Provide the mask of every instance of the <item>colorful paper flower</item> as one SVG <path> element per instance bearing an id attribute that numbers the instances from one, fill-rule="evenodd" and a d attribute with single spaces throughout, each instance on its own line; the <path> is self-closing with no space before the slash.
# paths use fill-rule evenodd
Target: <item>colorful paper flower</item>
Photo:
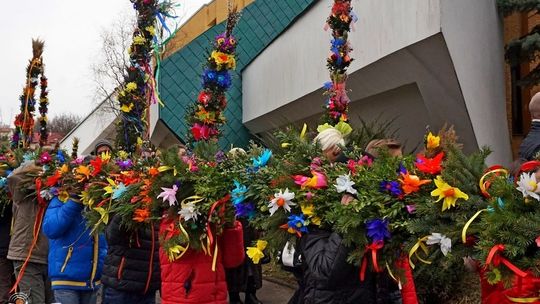
<path id="1" fill-rule="evenodd" d="M 427 238 L 426 243 L 428 245 L 432 245 L 439 244 L 440 246 L 441 251 L 445 257 L 450 251 L 451 253 L 451 239 L 439 233 L 433 233 Z"/>
<path id="2" fill-rule="evenodd" d="M 75 178 L 80 182 L 81 182 L 90 178 L 91 174 L 91 172 L 89 167 L 84 165 L 80 165 L 74 170 L 75 174 Z"/>
<path id="3" fill-rule="evenodd" d="M 374 220 L 370 220 L 366 223 L 367 235 L 374 242 L 380 241 L 384 241 L 384 239 L 388 239 L 392 236 L 391 235 L 388 228 L 388 220 L 384 219 L 385 220 L 379 219 L 372 219 Z"/>
<path id="4" fill-rule="evenodd" d="M 424 154 L 419 154 L 417 155 L 417 159 L 415 163 L 415 165 L 421 172 L 434 175 L 440 173 L 442 170 L 441 163 L 444 156 L 444 152 L 440 152 L 433 158 L 426 158 Z"/>
<path id="5" fill-rule="evenodd" d="M 253 166 L 255 171 L 259 170 L 260 168 L 265 167 L 272 156 L 272 151 L 268 149 L 265 149 L 261 154 L 261 155 L 256 158 L 252 158 Z"/>
<path id="6" fill-rule="evenodd" d="M 327 186 L 326 176 L 323 174 L 319 172 L 315 171 L 311 171 L 312 175 L 312 177 L 308 177 L 300 175 L 297 175 L 293 176 L 293 179 L 297 185 L 300 185 L 302 189 L 308 188 L 315 189 L 319 189 L 326 188 Z"/>
<path id="7" fill-rule="evenodd" d="M 210 136 L 210 130 L 208 125 L 200 124 L 201 123 L 196 123 L 192 126 L 191 131 L 193 138 L 197 141 L 204 140 L 208 140 Z"/>
<path id="8" fill-rule="evenodd" d="M 263 240 L 258 240 L 255 247 L 247 247 L 247 251 L 246 252 L 247 256 L 252 260 L 254 264 L 259 264 L 260 260 L 265 256 L 263 252 L 267 246 L 268 242 Z"/>
<path id="9" fill-rule="evenodd" d="M 520 176 L 520 178 L 517 183 L 518 187 L 516 188 L 522 193 L 524 198 L 531 197 L 537 199 L 535 200 L 540 200 L 539 192 L 540 192 L 536 178 L 535 174 L 534 172 L 530 173 L 523 172 Z"/>
<path id="10" fill-rule="evenodd" d="M 126 170 L 130 169 L 133 165 L 133 163 L 131 159 L 123 159 L 125 160 L 120 159 L 116 161 L 116 163 L 120 168 L 122 170 Z"/>
<path id="11" fill-rule="evenodd" d="M 194 202 L 187 202 L 189 203 L 182 204 L 182 208 L 181 209 L 178 213 L 185 221 L 187 221 L 191 220 L 196 221 L 200 213 L 196 208 Z"/>
<path id="12" fill-rule="evenodd" d="M 416 205 L 414 204 L 409 204 L 411 205 L 406 205 L 406 209 L 409 214 L 414 214 L 416 211 Z"/>
<path id="13" fill-rule="evenodd" d="M 255 206 L 253 203 L 249 202 L 245 202 L 238 204 L 234 205 L 236 211 L 235 215 L 239 218 L 243 218 L 252 219 L 256 214 Z"/>
<path id="14" fill-rule="evenodd" d="M 295 234 L 300 237 L 301 237 L 302 233 L 307 233 L 308 229 L 306 225 L 306 220 L 303 214 L 299 215 L 290 215 L 288 218 L 288 222 L 280 227 L 286 229 L 289 233 L 294 234 Z"/>
<path id="15" fill-rule="evenodd" d="M 379 190 L 384 193 L 385 192 L 387 192 L 394 196 L 398 197 L 402 195 L 403 195 L 403 191 L 402 191 L 400 183 L 397 181 L 388 181 L 384 180 L 382 181 L 381 181 L 379 186 L 380 186 Z"/>
<path id="16" fill-rule="evenodd" d="M 433 135 L 430 131 L 426 139 L 426 145 L 427 149 L 434 149 L 439 147 L 440 145 L 440 137 L 438 136 Z"/>
<path id="17" fill-rule="evenodd" d="M 119 198 L 124 194 L 127 189 L 127 187 L 122 183 L 120 183 L 114 190 L 111 197 L 114 200 Z"/>
<path id="18" fill-rule="evenodd" d="M 458 188 L 451 186 L 443 180 L 441 176 L 437 176 L 437 177 L 434 181 L 437 188 L 431 192 L 431 196 L 438 196 L 437 203 L 442 199 L 444 199 L 442 206 L 442 212 L 452 207 L 455 207 L 456 201 L 461 198 L 461 199 L 468 200 L 468 195 L 464 193 Z"/>
<path id="19" fill-rule="evenodd" d="M 245 199 L 245 193 L 247 192 L 247 188 L 246 186 L 241 184 L 237 181 L 234 181 L 235 187 L 231 192 L 231 199 L 233 204 L 236 205 L 242 203 Z"/>
<path id="20" fill-rule="evenodd" d="M 176 196 L 178 188 L 178 186 L 176 184 L 171 187 L 173 188 L 167 188 L 163 187 L 160 189 L 164 190 L 157 196 L 158 199 L 161 198 L 163 199 L 163 202 L 168 201 L 170 207 L 176 204 L 177 202 Z"/>
<path id="21" fill-rule="evenodd" d="M 47 164 L 51 162 L 52 160 L 52 156 L 47 152 L 43 152 L 40 156 L 40 158 L 39 159 L 41 164 Z"/>
<path id="22" fill-rule="evenodd" d="M 353 195 L 357 194 L 357 190 L 352 187 L 356 184 L 352 181 L 350 179 L 350 175 L 348 174 L 346 175 L 340 175 L 336 180 L 336 184 L 334 185 L 338 193 L 346 192 L 349 193 Z"/>
<path id="23" fill-rule="evenodd" d="M 410 194 L 416 192 L 420 190 L 420 186 L 431 182 L 431 180 L 421 180 L 418 176 L 409 174 L 409 173 L 403 174 L 405 173 L 401 173 L 401 177 L 402 177 L 400 180 L 402 189 L 405 194 Z"/>
<path id="24" fill-rule="evenodd" d="M 295 197 L 295 192 L 289 192 L 288 187 L 284 192 L 281 190 L 277 193 L 274 194 L 274 197 L 268 205 L 270 214 L 272 216 L 280 207 L 284 209 L 288 212 L 292 211 L 291 210 L 291 206 L 297 205 L 291 200 Z"/>
<path id="25" fill-rule="evenodd" d="M 311 224 L 313 224 L 317 226 L 320 226 L 321 224 L 321 218 L 317 216 L 316 217 L 314 205 L 309 203 L 307 204 L 302 204 L 301 207 L 302 213 L 309 219 L 310 219 Z"/>
<path id="26" fill-rule="evenodd" d="M 62 164 L 66 161 L 65 158 L 64 154 L 63 154 L 62 150 L 58 150 L 56 156 L 56 160 L 61 164 Z"/>
<path id="27" fill-rule="evenodd" d="M 150 216 L 150 212 L 148 211 L 150 210 L 139 208 L 134 211 L 133 220 L 136 222 L 140 222 L 138 223 L 145 222 Z"/>

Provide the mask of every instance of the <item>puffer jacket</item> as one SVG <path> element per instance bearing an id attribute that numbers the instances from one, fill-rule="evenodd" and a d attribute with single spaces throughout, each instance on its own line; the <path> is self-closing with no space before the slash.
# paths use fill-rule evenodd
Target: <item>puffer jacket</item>
<path id="1" fill-rule="evenodd" d="M 225 268 L 233 268 L 239 266 L 243 261 L 245 256 L 244 251 L 242 226 L 240 222 L 237 222 L 233 228 L 226 228 L 223 232 L 218 241 L 218 253 L 215 273 L 212 269 L 213 257 L 202 252 L 187 249 L 189 250 L 180 259 L 170 262 L 167 255 L 161 248 L 160 253 L 162 284 L 161 294 L 162 300 L 162 304 L 227 304 L 227 287 L 225 275 Z M 170 224 L 171 220 L 163 219 L 160 228 L 163 232 Z"/>
<path id="2" fill-rule="evenodd" d="M 33 232 L 35 223 L 40 211 L 44 211 L 45 207 L 40 207 L 36 197 L 28 194 L 33 190 L 24 188 L 22 184 L 28 185 L 33 183 L 33 177 L 41 172 L 42 168 L 32 163 L 25 163 L 13 171 L 13 172 L 8 178 L 8 187 L 12 197 L 13 203 L 12 214 L 13 218 L 12 233 L 7 258 L 14 261 L 25 261 L 27 257 L 34 238 Z M 48 253 L 48 240 L 41 230 L 38 235 L 37 242 L 30 255 L 29 262 L 47 265 Z"/>
<path id="3" fill-rule="evenodd" d="M 376 283 L 373 273 L 367 271 L 363 282 L 360 281 L 358 268 L 348 263 L 347 258 L 349 251 L 344 245 L 340 236 L 335 233 L 318 229 L 313 229 L 309 232 L 301 237 L 299 249 L 304 261 L 303 266 L 303 278 L 304 288 L 303 301 L 299 302 L 306 304 L 351 304 L 355 303 L 372 304 L 376 304 Z"/>
<path id="4" fill-rule="evenodd" d="M 55 196 L 50 202 L 44 217 L 43 227 L 43 231 L 49 239 L 48 274 L 51 281 L 52 288 L 55 290 L 60 289 L 83 290 L 93 290 L 102 283 L 100 280 L 104 260 L 107 250 L 106 240 L 103 234 L 94 236 L 90 235 L 84 219 L 82 215 L 83 205 L 79 203 L 69 200 L 64 203 Z"/>
<path id="5" fill-rule="evenodd" d="M 136 231 L 128 231 L 121 226 L 121 218 L 115 214 L 107 227 L 106 234 L 108 250 L 105 260 L 102 278 L 102 283 L 107 287 L 121 291 L 144 295 L 154 292 L 160 288 L 160 277 L 159 256 L 158 227 L 147 225 L 144 229 L 140 229 Z"/>

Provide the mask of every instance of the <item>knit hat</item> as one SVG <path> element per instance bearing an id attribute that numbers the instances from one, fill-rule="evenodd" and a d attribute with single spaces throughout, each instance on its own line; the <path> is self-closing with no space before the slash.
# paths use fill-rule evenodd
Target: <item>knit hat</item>
<path id="1" fill-rule="evenodd" d="M 94 149 L 94 153 L 97 154 L 98 149 L 103 146 L 107 146 L 108 147 L 112 150 L 113 150 L 113 146 L 112 146 L 111 142 L 105 139 L 100 139 L 95 145 Z"/>

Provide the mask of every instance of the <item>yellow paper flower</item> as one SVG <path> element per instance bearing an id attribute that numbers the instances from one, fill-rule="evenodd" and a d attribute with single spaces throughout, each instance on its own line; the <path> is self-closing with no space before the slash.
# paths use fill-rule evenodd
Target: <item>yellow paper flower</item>
<path id="1" fill-rule="evenodd" d="M 229 69 L 235 69 L 236 65 L 236 62 L 234 56 L 222 52 L 214 51 L 211 54 L 211 58 L 215 61 L 218 66 L 225 66 Z"/>
<path id="2" fill-rule="evenodd" d="M 134 105 L 133 104 L 133 103 L 128 104 L 130 105 L 125 104 L 121 106 L 121 110 L 126 113 L 132 112 L 130 111 L 132 110 Z"/>
<path id="3" fill-rule="evenodd" d="M 129 92 L 133 91 L 137 89 L 137 84 L 134 82 L 131 82 L 127 83 L 125 91 Z"/>
<path id="4" fill-rule="evenodd" d="M 58 195 L 59 200 L 65 203 L 69 198 L 69 194 L 68 192 L 64 190 L 65 191 L 61 191 Z"/>
<path id="5" fill-rule="evenodd" d="M 111 158 L 111 153 L 108 151 L 106 152 L 101 153 L 100 157 L 104 162 L 108 162 Z"/>
<path id="6" fill-rule="evenodd" d="M 459 188 L 451 186 L 443 180 L 441 176 L 437 176 L 437 177 L 434 181 L 437 188 L 431 192 L 431 196 L 438 196 L 437 203 L 442 199 L 444 199 L 442 206 L 442 212 L 450 208 L 455 206 L 457 199 L 461 199 L 468 200 L 469 196 L 461 191 Z"/>
<path id="7" fill-rule="evenodd" d="M 69 172 L 69 168 L 67 164 L 65 164 L 61 166 L 60 171 L 61 174 L 65 174 L 65 173 Z"/>
<path id="8" fill-rule="evenodd" d="M 106 210 L 102 207 L 97 207 L 93 209 L 100 214 L 100 221 L 107 225 L 109 220 L 109 214 L 107 210 Z"/>
<path id="9" fill-rule="evenodd" d="M 117 154 L 120 159 L 125 160 L 129 157 L 129 153 L 128 153 L 125 151 L 122 150 L 117 153 Z"/>
<path id="10" fill-rule="evenodd" d="M 136 45 L 140 45 L 145 44 L 146 41 L 144 37 L 140 36 L 135 36 L 133 39 L 133 43 Z"/>
<path id="11" fill-rule="evenodd" d="M 314 213 L 314 208 L 313 204 L 302 204 L 301 207 L 302 212 L 306 217 L 310 219 L 311 224 L 313 224 L 317 226 L 320 226 L 321 225 L 321 221 L 320 217 L 316 216 L 315 211 Z"/>
<path id="12" fill-rule="evenodd" d="M 439 147 L 440 145 L 440 136 L 435 136 L 430 131 L 427 137 L 426 144 L 427 149 L 434 149 Z"/>
<path id="13" fill-rule="evenodd" d="M 264 258 L 265 254 L 264 256 L 263 250 L 267 247 L 267 241 L 262 240 L 258 240 L 256 244 L 256 247 L 247 247 L 247 251 L 246 253 L 251 260 L 252 260 L 254 264 L 258 264 L 260 261 L 260 259 Z"/>
<path id="14" fill-rule="evenodd" d="M 106 194 L 112 194 L 117 186 L 115 182 L 112 179 L 108 178 L 107 178 L 109 185 L 103 188 L 105 190 Z"/>
<path id="15" fill-rule="evenodd" d="M 155 34 L 155 28 L 152 26 L 147 26 L 145 29 L 149 32 L 151 36 L 154 36 Z"/>

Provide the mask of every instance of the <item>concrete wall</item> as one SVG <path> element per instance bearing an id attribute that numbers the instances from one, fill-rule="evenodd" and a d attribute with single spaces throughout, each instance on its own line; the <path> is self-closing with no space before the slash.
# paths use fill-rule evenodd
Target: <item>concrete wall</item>
<path id="1" fill-rule="evenodd" d="M 333 1 L 324 0 L 318 2 L 261 54 L 243 71 L 243 121 L 246 122 L 265 114 L 320 88 L 328 79 L 325 59 L 329 53 L 330 32 L 324 32 L 323 27 Z M 396 51 L 440 32 L 440 8 L 438 0 L 360 0 L 354 0 L 353 4 L 355 12 L 358 12 L 359 20 L 355 25 L 355 29 L 349 36 L 354 50 L 352 55 L 355 60 L 349 69 L 351 73 Z"/>
<path id="2" fill-rule="evenodd" d="M 502 21 L 498 14 L 495 0 L 441 0 L 441 14 L 442 32 L 448 48 L 472 124 L 477 141 L 479 146 L 489 145 L 494 151 L 488 160 L 493 163 L 507 163 L 512 158 L 506 111 L 504 79 L 504 58 Z"/>

